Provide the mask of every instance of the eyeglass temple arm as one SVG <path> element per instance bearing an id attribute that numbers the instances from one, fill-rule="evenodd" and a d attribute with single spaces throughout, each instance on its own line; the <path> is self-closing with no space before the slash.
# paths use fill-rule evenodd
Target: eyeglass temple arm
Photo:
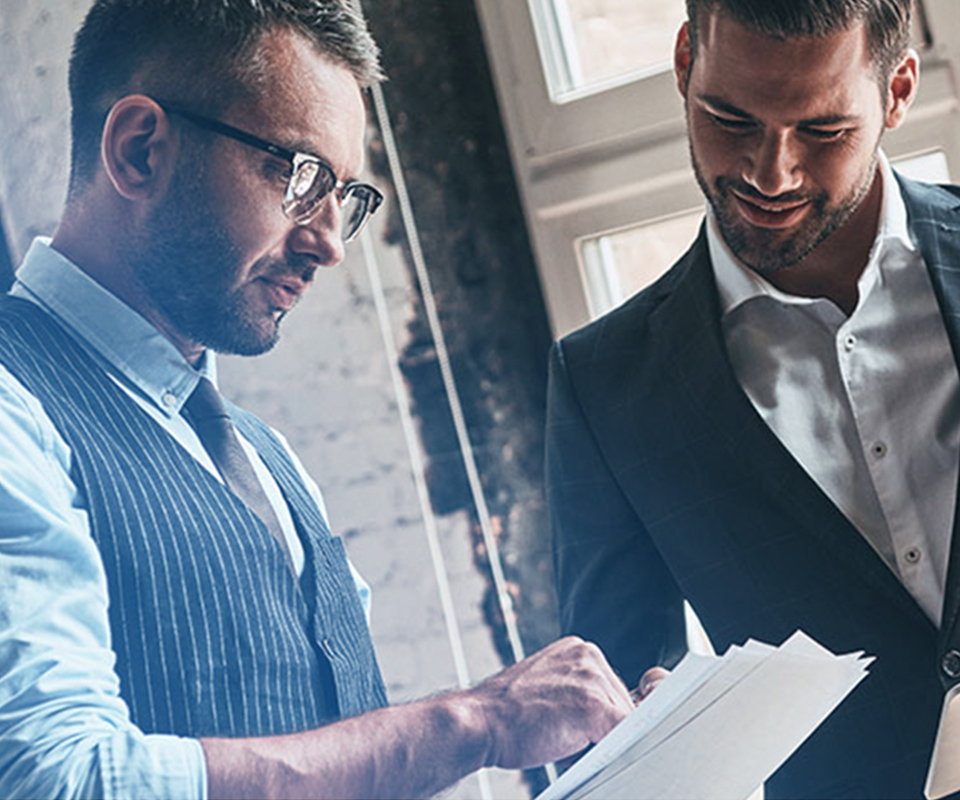
<path id="1" fill-rule="evenodd" d="M 166 112 L 180 116 L 197 126 L 214 132 L 269 153 L 277 157 L 293 163 L 296 153 L 287 149 L 229 125 L 225 123 L 196 114 L 181 108 L 174 104 L 157 102 Z"/>

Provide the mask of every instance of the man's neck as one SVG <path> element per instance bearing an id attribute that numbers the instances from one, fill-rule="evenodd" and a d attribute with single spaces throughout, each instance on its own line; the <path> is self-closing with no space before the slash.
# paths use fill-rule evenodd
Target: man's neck
<path id="1" fill-rule="evenodd" d="M 112 249 L 103 241 L 93 242 L 82 227 L 78 235 L 76 225 L 71 224 L 70 215 L 65 215 L 51 242 L 51 246 L 104 288 L 142 316 L 166 337 L 192 366 L 197 366 L 206 348 L 181 334 L 153 302 L 131 268 L 125 264 L 121 255 Z"/>
<path id="2" fill-rule="evenodd" d="M 879 229 L 883 200 L 883 183 L 881 171 L 878 167 L 873 183 L 866 196 L 849 220 L 817 247 L 800 263 L 764 276 L 775 287 L 790 294 L 808 297 L 827 297 L 849 316 L 855 309 L 859 300 L 858 282 L 867 264 Z"/>

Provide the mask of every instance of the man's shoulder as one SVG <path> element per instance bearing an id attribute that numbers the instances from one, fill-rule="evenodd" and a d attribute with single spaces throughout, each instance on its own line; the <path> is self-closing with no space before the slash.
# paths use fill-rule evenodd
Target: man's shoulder
<path id="1" fill-rule="evenodd" d="M 941 183 L 934 183 L 910 179 L 896 172 L 896 175 L 905 203 L 912 217 L 930 208 L 951 211 L 960 211 L 960 185 Z"/>
<path id="2" fill-rule="evenodd" d="M 669 338 L 673 326 L 660 324 L 676 310 L 675 304 L 685 302 L 709 287 L 706 279 L 712 280 L 705 238 L 702 231 L 690 248 L 657 280 L 602 316 L 562 338 L 559 345 L 568 361 L 584 357 L 595 359 L 599 356 L 618 358 L 625 353 L 632 354 L 642 349 L 650 353 L 653 334 L 659 341 L 665 335 Z"/>
<path id="3" fill-rule="evenodd" d="M 0 344 L 13 342 L 13 348 L 20 349 L 30 347 L 38 336 L 42 338 L 60 330 L 60 326 L 56 322 L 44 309 L 29 300 L 9 294 L 0 294 Z"/>

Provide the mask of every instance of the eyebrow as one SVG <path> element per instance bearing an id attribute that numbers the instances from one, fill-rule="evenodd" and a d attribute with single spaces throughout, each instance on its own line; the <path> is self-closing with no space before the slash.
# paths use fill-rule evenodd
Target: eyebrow
<path id="1" fill-rule="evenodd" d="M 855 122 L 861 119 L 859 115 L 830 114 L 801 120 L 797 123 L 797 127 L 827 127 Z M 752 115 L 732 104 L 718 97 L 711 95 L 698 95 L 698 99 L 715 110 L 732 116 L 747 120 L 755 120 Z"/>
<path id="2" fill-rule="evenodd" d="M 333 169 L 332 165 L 328 158 L 317 152 L 311 143 L 304 139 L 297 139 L 288 142 L 284 146 L 294 154 L 298 153 L 316 158 Z M 359 177 L 352 175 L 342 176 L 334 172 L 338 180 L 346 184 L 353 182 L 359 181 Z"/>

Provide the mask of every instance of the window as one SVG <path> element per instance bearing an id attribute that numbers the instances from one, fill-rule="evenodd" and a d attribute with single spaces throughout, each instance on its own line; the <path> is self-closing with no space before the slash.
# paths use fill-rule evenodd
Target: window
<path id="1" fill-rule="evenodd" d="M 544 70 L 551 96 L 557 103 L 572 99 L 581 94 L 596 91 L 668 68 L 672 57 L 672 39 L 683 20 L 683 3 L 664 3 L 660 0 L 529 0 Z"/>
<path id="2" fill-rule="evenodd" d="M 685 15 L 683 0 L 477 0 L 524 207 L 554 333 L 559 336 L 588 321 L 656 276 L 679 256 L 696 233 L 704 203 L 689 166 L 683 108 L 670 66 L 674 35 Z M 953 77 L 960 62 L 960 29 L 956 24 L 955 0 L 924 0 L 918 8 L 915 41 L 923 60 L 919 94 L 904 126 L 885 137 L 884 148 L 894 161 L 919 156 L 913 168 L 960 173 L 960 127 L 957 123 L 958 99 Z"/>

